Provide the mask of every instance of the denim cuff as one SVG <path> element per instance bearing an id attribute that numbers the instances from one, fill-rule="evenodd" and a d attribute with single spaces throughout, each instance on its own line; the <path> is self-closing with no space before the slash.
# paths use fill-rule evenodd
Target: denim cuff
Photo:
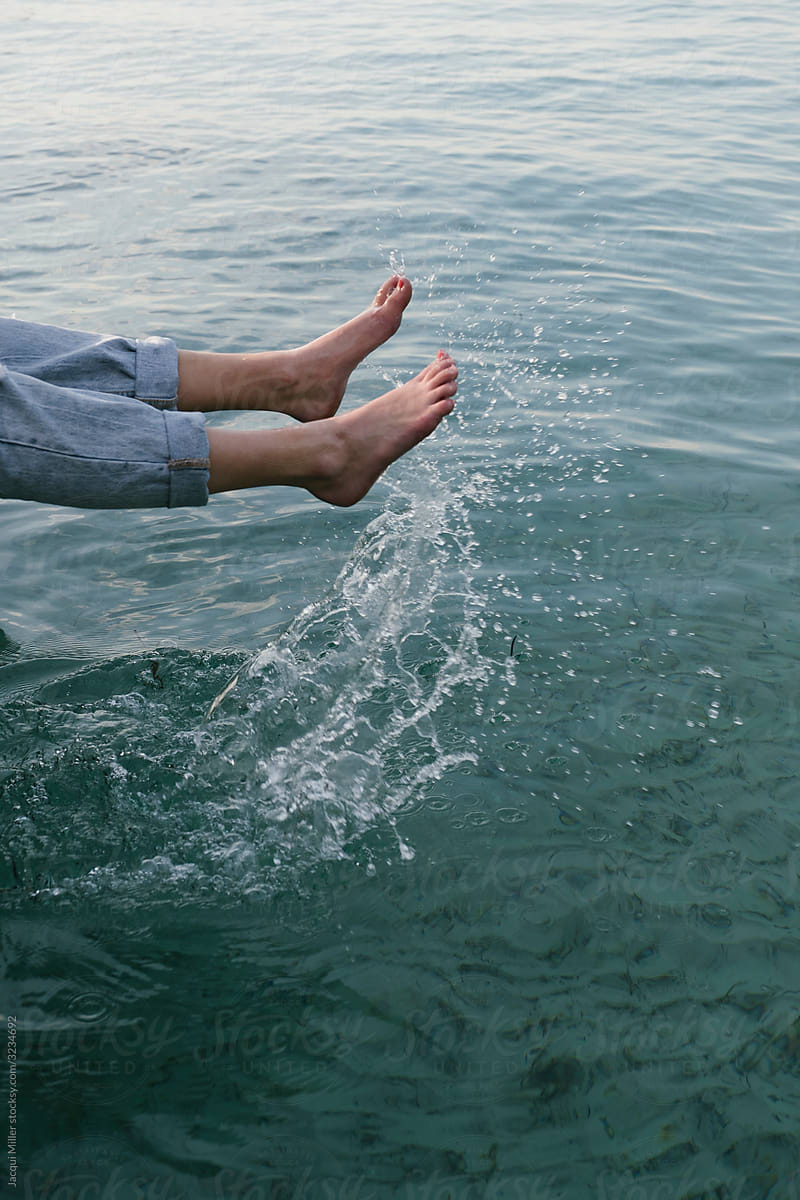
<path id="1" fill-rule="evenodd" d="M 135 383 L 135 397 L 158 408 L 175 409 L 177 402 L 178 380 L 178 354 L 176 345 L 172 340 L 164 337 L 153 336 L 136 340 Z"/>
<path id="2" fill-rule="evenodd" d="M 167 507 L 176 507 L 206 505 L 209 498 L 208 487 L 210 463 L 209 458 L 209 445 L 203 417 L 196 413 L 174 412 L 166 411 L 162 414 L 164 419 L 169 457 L 169 487 Z"/>

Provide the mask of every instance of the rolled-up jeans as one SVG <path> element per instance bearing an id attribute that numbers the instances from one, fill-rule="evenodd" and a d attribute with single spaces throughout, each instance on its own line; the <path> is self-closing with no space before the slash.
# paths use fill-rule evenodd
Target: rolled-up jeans
<path id="1" fill-rule="evenodd" d="M 209 447 L 202 415 L 177 411 L 178 363 L 176 344 L 164 337 L 109 337 L 0 317 L 0 497 L 92 508 L 174 507 L 208 503 Z"/>

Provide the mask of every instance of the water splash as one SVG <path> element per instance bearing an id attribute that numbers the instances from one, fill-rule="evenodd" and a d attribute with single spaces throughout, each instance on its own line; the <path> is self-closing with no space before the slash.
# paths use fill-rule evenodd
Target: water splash
<path id="1" fill-rule="evenodd" d="M 485 598 L 476 582 L 480 565 L 470 521 L 467 489 L 458 494 L 418 470 L 365 530 L 329 592 L 303 610 L 276 641 L 231 675 L 231 657 L 166 651 L 159 656 L 165 686 L 157 687 L 149 664 L 133 658 L 100 663 L 49 685 L 8 719 L 30 724 L 30 754 L 5 780 L 10 805 L 8 885 L 23 895 L 66 899 L 97 893 L 129 904 L 194 900 L 204 895 L 265 896 L 324 861 L 353 857 L 372 866 L 362 835 L 378 826 L 402 860 L 415 854 L 396 825 L 398 815 L 450 769 L 474 760 L 476 746 L 461 732 L 493 667 L 480 648 Z"/>
<path id="2" fill-rule="evenodd" d="M 231 765 L 246 762 L 250 782 L 246 799 L 288 832 L 283 853 L 291 853 L 303 835 L 322 857 L 340 857 L 352 839 L 377 820 L 390 820 L 407 801 L 455 765 L 474 760 L 474 750 L 447 737 L 438 719 L 475 696 L 491 669 L 478 647 L 483 599 L 475 587 L 474 541 L 464 500 L 443 491 L 427 490 L 404 496 L 370 523 L 329 593 L 303 611 L 276 644 L 268 647 L 240 674 L 234 690 L 221 702 L 217 732 Z M 414 851 L 397 835 L 401 856 L 412 857 Z"/>

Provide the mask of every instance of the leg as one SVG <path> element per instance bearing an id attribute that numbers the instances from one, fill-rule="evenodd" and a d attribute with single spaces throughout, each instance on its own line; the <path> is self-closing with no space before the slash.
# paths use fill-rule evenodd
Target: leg
<path id="1" fill-rule="evenodd" d="M 176 347 L 170 339 L 159 337 L 142 338 L 110 337 L 31 322 L 0 318 L 0 360 L 10 371 L 65 388 L 75 388 L 111 396 L 136 398 L 159 408 L 175 408 L 178 388 L 178 364 Z"/>
<path id="2" fill-rule="evenodd" d="M 352 320 L 301 348 L 289 351 L 271 351 L 254 354 L 223 354 L 178 350 L 178 409 L 206 412 L 228 409 L 250 409 L 282 412 L 304 422 L 333 416 L 340 404 L 349 376 L 361 360 L 396 332 L 412 293 L 410 281 L 394 275 L 380 289 L 372 305 Z"/>
<path id="3" fill-rule="evenodd" d="M 30 322 L 0 318 L 0 361 L 11 370 L 58 386 L 80 388 L 109 395 L 135 397 L 157 407 L 203 412 L 230 409 L 251 409 L 283 412 L 303 422 L 332 416 L 341 401 L 349 376 L 361 360 L 395 333 L 413 293 L 409 280 L 394 275 L 381 287 L 371 306 L 354 319 L 299 349 L 248 354 L 219 354 L 177 349 L 170 339 L 159 337 L 142 338 L 109 337 Z"/>
<path id="4" fill-rule="evenodd" d="M 333 505 L 350 506 L 362 498 L 388 465 L 427 436 L 453 408 L 458 372 L 453 360 L 442 353 L 413 380 L 355 410 L 298 427 L 256 431 L 208 430 L 210 453 L 210 493 L 274 484 L 300 486 Z"/>
<path id="5" fill-rule="evenodd" d="M 458 371 L 449 356 L 441 354 L 417 378 L 355 411 L 334 417 L 350 373 L 362 358 L 396 332 L 411 294 L 411 284 L 396 275 L 383 286 L 371 307 L 350 322 L 298 350 L 251 356 L 198 355 L 186 351 L 179 380 L 178 353 L 170 340 L 106 338 L 18 321 L 0 320 L 0 496 L 84 507 L 137 507 L 205 504 L 211 492 L 273 484 L 299 485 L 332 504 L 349 506 L 362 497 L 389 464 L 429 434 L 452 408 Z M 201 418 L 192 411 L 173 412 L 180 383 L 179 408 L 245 406 L 281 410 L 307 425 L 273 431 L 205 431 Z"/>
<path id="6" fill-rule="evenodd" d="M 201 416 L 164 410 L 125 396 L 109 396 L 83 389 L 61 387 L 29 375 L 13 372 L 0 364 L 0 497 L 30 500 L 86 508 L 122 508 L 206 504 L 208 497 L 208 444 Z"/>
<path id="7" fill-rule="evenodd" d="M 80 507 L 135 507 L 201 505 L 208 502 L 208 444 L 201 416 L 175 412 L 178 381 L 177 351 L 173 342 L 164 338 L 131 339 L 96 335 L 21 321 L 0 319 L 0 496 Z"/>

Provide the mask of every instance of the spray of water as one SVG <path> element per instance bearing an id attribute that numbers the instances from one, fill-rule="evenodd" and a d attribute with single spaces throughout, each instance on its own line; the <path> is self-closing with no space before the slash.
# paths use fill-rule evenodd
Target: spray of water
<path id="1" fill-rule="evenodd" d="M 483 601 L 475 585 L 475 546 L 464 496 L 455 497 L 440 485 L 401 494 L 367 527 L 328 594 L 307 607 L 274 645 L 267 647 L 239 675 L 212 715 L 214 736 L 231 766 L 244 765 L 249 780 L 242 801 L 270 823 L 277 859 L 296 854 L 299 842 L 311 842 L 316 855 L 339 858 L 360 832 L 379 821 L 393 822 L 397 811 L 451 767 L 474 759 L 473 748 L 448 734 L 450 710 L 472 704 L 491 668 L 479 649 Z M 413 849 L 397 834 L 400 855 L 413 857 Z"/>
<path id="2" fill-rule="evenodd" d="M 469 486 L 455 492 L 436 474 L 416 466 L 400 472 L 386 506 L 366 527 L 329 591 L 298 614 L 278 638 L 230 676 L 230 658 L 180 652 L 162 654 L 158 679 L 134 657 L 103 662 L 53 685 L 36 706 L 11 715 L 19 732 L 25 713 L 30 717 L 31 756 L 6 784 L 16 813 L 7 832 L 15 872 L 8 882 L 37 897 L 98 894 L 130 903 L 194 899 L 205 894 L 261 896 L 302 876 L 322 861 L 351 858 L 373 867 L 363 836 L 380 829 L 384 852 L 401 859 L 414 857 L 414 848 L 401 833 L 397 818 L 449 770 L 475 759 L 476 746 L 463 731 L 493 668 L 479 646 L 485 618 L 476 540 L 471 527 Z M 52 720 L 51 738 L 41 726 Z"/>

